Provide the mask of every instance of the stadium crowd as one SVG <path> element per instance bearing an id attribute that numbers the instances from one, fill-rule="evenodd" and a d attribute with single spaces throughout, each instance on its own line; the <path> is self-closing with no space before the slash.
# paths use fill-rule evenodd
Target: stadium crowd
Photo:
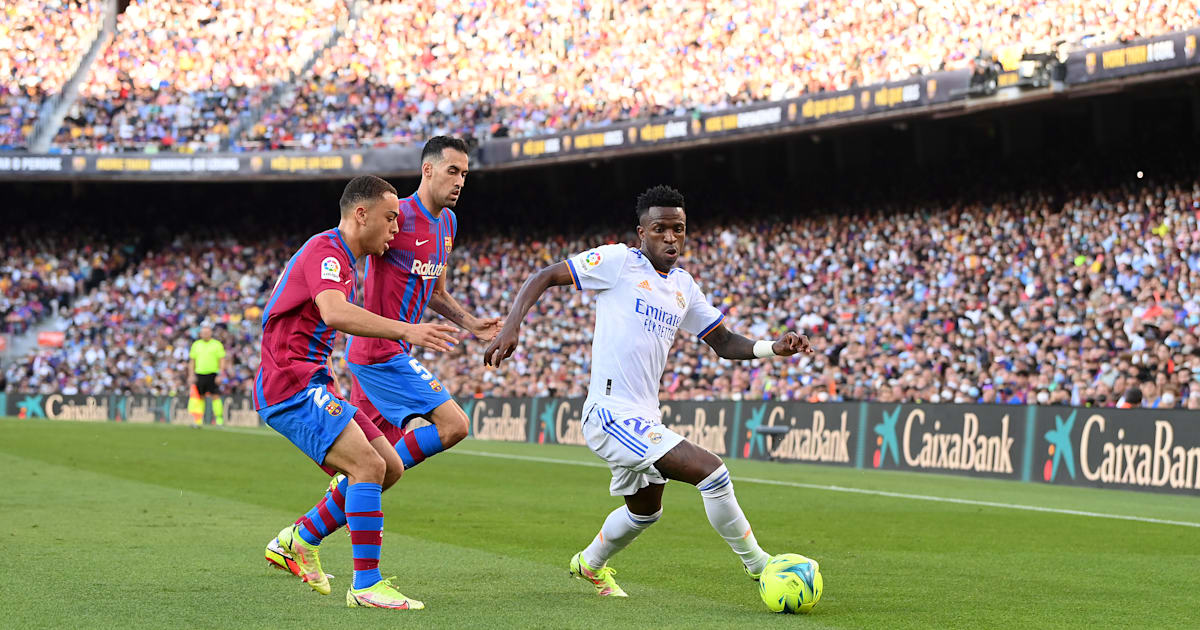
<path id="1" fill-rule="evenodd" d="M 319 52 L 333 25 L 350 16 L 347 0 L 219 0 L 132 1 L 118 17 L 117 35 L 89 70 L 81 95 L 56 138 L 55 146 L 62 151 L 210 151 L 229 138 L 237 118 L 263 104 L 273 88 L 283 85 L 286 93 L 236 140 L 241 149 L 292 148 L 325 149 L 410 143 L 441 132 L 481 138 L 524 135 L 666 114 L 677 115 L 897 79 L 931 71 L 970 67 L 981 54 L 1012 61 L 1024 50 L 1061 52 L 1062 45 L 1091 45 L 1196 26 L 1198 2 L 1157 0 L 1090 6 L 1078 0 L 963 0 L 812 3 L 792 0 L 770 3 L 613 1 L 486 3 L 475 0 L 425 0 L 367 3 L 334 46 Z M 97 26 L 98 1 L 37 3 L 21 0 L 5 4 L 0 40 L 0 75 L 6 78 L 0 102 L 0 146 L 17 146 L 29 129 L 37 103 L 66 79 Z M 316 54 L 313 71 L 291 79 Z"/>
<path id="2" fill-rule="evenodd" d="M 819 352 L 809 359 L 744 363 L 724 361 L 688 335 L 679 334 L 662 388 L 664 399 L 731 398 L 824 401 L 859 400 L 1113 406 L 1137 401 L 1147 407 L 1200 407 L 1200 182 L 1176 181 L 1080 191 L 1057 199 L 1033 193 L 995 197 L 986 202 L 902 206 L 790 218 L 745 218 L 723 225 L 695 226 L 681 264 L 692 272 L 734 329 L 752 338 L 770 338 L 789 328 L 809 334 Z M 175 393 L 185 391 L 187 345 L 200 325 L 211 322 L 228 350 L 231 366 L 221 378 L 223 392 L 249 394 L 258 358 L 259 318 L 270 289 L 299 239 L 245 240 L 226 237 L 181 239 L 152 253 L 75 302 L 64 348 L 36 352 L 6 368 L 12 391 Z M 502 371 L 483 368 L 480 342 L 461 343 L 452 354 L 420 357 L 457 396 L 576 396 L 584 394 L 591 342 L 591 295 L 564 288 L 548 292 L 525 325 L 521 345 Z M 537 238 L 494 237 L 456 242 L 448 281 L 457 298 L 480 315 L 505 315 L 522 280 L 538 268 L 604 241 L 633 241 L 630 234 Z M 344 389 L 349 381 L 339 357 L 334 363 Z"/>
<path id="3" fill-rule="evenodd" d="M 166 2 L 132 1 L 118 17 L 117 36 L 93 65 L 83 85 L 81 93 L 53 144 L 63 150 L 113 151 L 174 150 L 187 152 L 216 150 L 240 113 L 258 105 L 277 83 L 287 81 L 326 42 L 335 24 L 349 14 L 344 0 L 282 0 L 259 2 L 252 0 L 173 0 Z"/>
<path id="4" fill-rule="evenodd" d="M 0 11 L 0 150 L 22 149 L 27 147 L 43 101 L 59 92 L 72 75 L 101 28 L 101 0 L 50 0 L 42 2 L 30 0 L 6 0 Z"/>
<path id="5" fill-rule="evenodd" d="M 84 231 L 76 231 L 72 234 L 52 237 L 27 231 L 17 231 L 0 238 L 4 256 L 0 264 L 0 332 L 11 335 L 21 335 L 41 319 L 67 306 L 74 297 L 80 295 L 111 272 L 122 267 L 131 251 L 126 246 L 105 240 L 86 237 Z"/>
<path id="6" fill-rule="evenodd" d="M 167 395 L 186 391 L 188 351 L 202 324 L 213 325 L 221 342 L 239 351 L 230 353 L 224 384 L 231 392 L 247 391 L 258 365 L 259 318 L 263 301 L 291 252 L 283 242 L 262 241 L 253 246 L 239 244 L 232 238 L 215 239 L 179 238 L 167 247 L 151 253 L 100 284 L 73 304 L 62 348 L 40 348 L 7 373 L 10 384 L 34 390 L 70 393 L 126 392 Z"/>
<path id="7" fill-rule="evenodd" d="M 938 70 L 968 68 L 983 51 L 1015 61 L 1024 49 L 1055 53 L 1062 42 L 1087 45 L 1193 27 L 1198 17 L 1196 1 L 1130 4 L 1092 9 L 1076 1 L 1034 1 L 954 0 L 917 4 L 896 1 L 879 3 L 735 2 L 532 2 L 501 4 L 423 0 L 371 4 L 337 45 L 325 51 L 308 78 L 297 83 L 245 136 L 242 147 L 326 149 L 407 143 L 437 134 L 469 135 L 475 138 L 529 135 L 658 115 L 678 115 L 898 79 Z"/>

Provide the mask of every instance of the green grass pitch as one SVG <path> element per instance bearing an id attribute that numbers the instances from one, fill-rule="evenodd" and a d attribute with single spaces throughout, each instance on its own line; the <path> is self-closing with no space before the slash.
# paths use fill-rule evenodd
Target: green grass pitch
<path id="1" fill-rule="evenodd" d="M 467 441 L 418 467 L 383 497 L 386 520 L 382 565 L 384 576 L 399 574 L 403 591 L 426 602 L 425 611 L 346 610 L 343 596 L 352 571 L 349 540 L 338 532 L 323 547 L 324 568 L 335 576 L 332 596 L 321 597 L 285 574 L 268 568 L 261 554 L 266 541 L 319 498 L 328 480 L 290 444 L 269 430 L 198 430 L 172 426 L 0 420 L 0 553 L 6 572 L 0 587 L 0 628 L 597 628 L 846 628 L 1195 627 L 1200 577 L 1200 528 L 763 483 L 750 479 L 836 486 L 1200 523 L 1200 498 L 747 461 L 731 461 L 738 497 L 764 547 L 771 552 L 798 552 L 820 560 L 827 590 L 811 616 L 769 614 L 730 550 L 709 527 L 695 489 L 675 483 L 666 493 L 663 519 L 612 561 L 628 600 L 599 599 L 588 584 L 567 577 L 568 559 L 591 540 L 607 512 L 619 503 L 607 494 L 608 472 L 583 448 Z"/>

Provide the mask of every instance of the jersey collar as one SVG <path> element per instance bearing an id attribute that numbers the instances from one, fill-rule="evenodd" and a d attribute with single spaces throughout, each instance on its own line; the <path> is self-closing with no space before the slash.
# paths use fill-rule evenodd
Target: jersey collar
<path id="1" fill-rule="evenodd" d="M 674 271 L 674 268 L 665 273 L 661 271 L 654 267 L 652 263 L 647 259 L 643 253 L 639 248 L 630 248 L 637 256 L 646 262 L 652 269 L 658 275 L 663 278 L 668 278 L 670 271 Z"/>
<path id="2" fill-rule="evenodd" d="M 411 196 L 417 206 L 431 222 L 435 223 L 439 222 L 439 217 L 434 217 L 426 208 L 420 198 L 418 193 L 413 193 Z"/>
<path id="3" fill-rule="evenodd" d="M 338 241 L 341 245 L 346 253 L 350 261 L 352 266 L 354 266 L 356 261 L 353 253 L 344 239 L 340 231 L 340 228 L 334 228 L 333 232 L 336 236 Z"/>

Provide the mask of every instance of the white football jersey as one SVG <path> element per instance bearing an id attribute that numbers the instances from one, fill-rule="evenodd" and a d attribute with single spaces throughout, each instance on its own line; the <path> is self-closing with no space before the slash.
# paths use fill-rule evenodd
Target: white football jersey
<path id="1" fill-rule="evenodd" d="M 597 291 L 589 394 L 584 408 L 589 410 L 594 403 L 619 415 L 638 416 L 655 423 L 661 422 L 658 394 L 667 356 L 678 328 L 702 338 L 722 323 L 724 317 L 707 299 L 688 272 L 676 267 L 666 274 L 658 272 L 640 251 L 621 244 L 601 246 L 573 256 L 566 261 L 577 289 Z"/>

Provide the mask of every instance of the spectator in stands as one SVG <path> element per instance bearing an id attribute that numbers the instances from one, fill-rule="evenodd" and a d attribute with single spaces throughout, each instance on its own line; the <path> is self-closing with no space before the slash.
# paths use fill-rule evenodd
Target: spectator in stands
<path id="1" fill-rule="evenodd" d="M 1054 52 L 1060 41 L 1097 43 L 1194 26 L 1196 2 L 1160 3 L 1146 10 L 1083 11 L 1075 3 L 977 0 L 968 3 L 878 4 L 786 2 L 581 2 L 569 6 L 550 3 L 462 4 L 449 11 L 444 3 L 425 0 L 371 3 L 355 21 L 349 34 L 318 57 L 310 78 L 293 87 L 240 141 L 245 148 L 329 150 L 348 147 L 405 144 L 445 132 L 479 138 L 521 136 L 607 124 L 620 120 L 690 113 L 902 79 L 936 70 L 969 68 L 984 48 L 1001 63 L 1016 64 L 1024 50 Z"/>
<path id="2" fill-rule="evenodd" d="M 0 237 L 0 242 L 6 254 L 0 265 L 0 332 L 16 335 L 23 334 L 44 317 L 56 312 L 87 287 L 90 282 L 97 281 L 112 270 L 124 264 L 125 249 L 100 240 L 81 247 L 77 244 L 83 237 L 82 233 L 69 234 L 58 238 L 48 237 L 40 231 L 18 231 Z"/>
<path id="3" fill-rule="evenodd" d="M 100 0 L 6 0 L 0 11 L 0 150 L 27 149 L 43 101 L 59 92 L 72 75 L 100 30 L 102 9 Z"/>
<path id="4" fill-rule="evenodd" d="M 349 14 L 344 0 L 282 0 L 259 2 L 252 0 L 175 0 L 160 3 L 144 0 L 132 2 L 118 17 L 117 36 L 91 69 L 83 85 L 81 98 L 72 109 L 54 144 L 67 150 L 112 151 L 173 150 L 189 152 L 217 150 L 240 114 L 257 106 L 276 84 L 289 81 L 333 33 L 334 26 Z"/>
<path id="5" fill-rule="evenodd" d="M 1123 409 L 1137 408 L 1143 405 L 1143 394 L 1140 388 L 1135 385 L 1126 390 L 1122 397 L 1117 401 L 1116 408 Z"/>
<path id="6" fill-rule="evenodd" d="M 866 208 L 830 208 L 826 214 L 768 218 L 743 212 L 737 220 L 694 230 L 681 263 L 711 289 L 710 300 L 747 334 L 761 339 L 795 328 L 818 340 L 818 354 L 787 364 L 733 364 L 690 347 L 694 340 L 681 338 L 661 387 L 664 399 L 707 399 L 920 402 L 977 402 L 987 404 L 1141 405 L 1157 401 L 1158 408 L 1200 405 L 1195 375 L 1200 371 L 1200 207 L 1200 181 L 1181 180 L 1081 189 L 1057 198 L 1038 192 Z M 191 337 L 206 320 L 226 327 L 230 346 L 257 347 L 263 302 L 291 249 L 284 239 L 241 240 L 225 235 L 217 239 L 183 238 L 150 251 L 147 256 L 75 301 L 63 349 L 36 352 L 13 365 L 8 377 L 20 391 L 53 391 L 71 384 L 81 392 L 175 393 L 185 389 L 187 375 L 181 369 Z M 545 310 L 505 371 L 484 370 L 472 342 L 439 357 L 425 356 L 451 390 L 479 396 L 582 396 L 590 341 L 585 294 L 561 290 L 548 294 L 539 307 Z M 511 284 L 541 266 L 603 242 L 628 241 L 632 234 L 610 233 L 547 238 L 499 236 L 457 242 L 448 279 L 467 308 L 496 315 L 504 313 L 517 287 Z M 256 367 L 257 353 L 232 353 L 223 391 L 248 394 Z M 349 381 L 340 362 L 334 363 L 344 387 Z"/>
<path id="7" fill-rule="evenodd" d="M 805 2 L 611 1 L 492 3 L 430 0 L 354 3 L 343 0 L 221 0 L 174 0 L 159 2 L 133 1 L 118 17 L 117 36 L 91 68 L 82 95 L 55 141 L 61 149 L 83 151 L 214 151 L 243 122 L 251 123 L 237 142 L 243 149 L 302 148 L 321 150 L 414 143 L 434 134 L 470 135 L 476 138 L 515 137 L 656 116 L 679 115 L 899 79 L 939 70 L 969 68 L 983 49 L 1010 67 L 1027 50 L 1055 52 L 1062 43 L 1092 45 L 1195 27 L 1197 0 L 1116 5 L 1096 11 L 1071 2 L 977 0 L 927 3 Z M 10 65 L 22 79 L 0 97 L 0 143 L 20 144 L 45 91 L 21 95 L 26 86 L 65 82 L 98 25 L 99 0 L 83 2 L 15 0 L 0 17 L 0 45 L 21 38 L 20 45 L 0 46 L 0 77 Z M 347 20 L 351 3 L 362 9 L 334 45 L 324 48 L 336 25 Z M 257 120 L 238 119 L 267 102 L 276 87 L 287 92 Z M 312 60 L 312 70 L 295 77 Z"/>

